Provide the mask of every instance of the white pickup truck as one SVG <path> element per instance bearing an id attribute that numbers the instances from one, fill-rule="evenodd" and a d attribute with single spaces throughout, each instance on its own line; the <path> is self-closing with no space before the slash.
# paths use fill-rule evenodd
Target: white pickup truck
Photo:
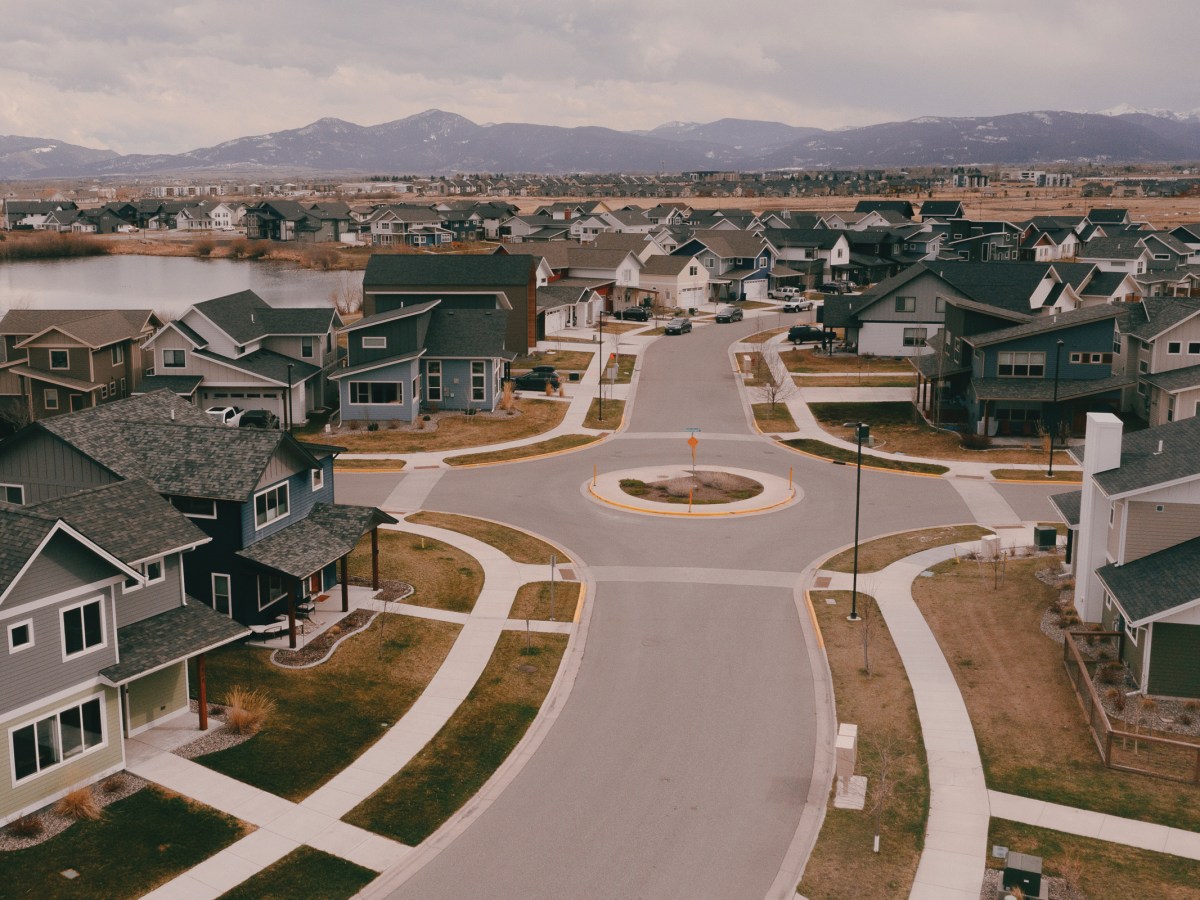
<path id="1" fill-rule="evenodd" d="M 768 292 L 768 298 L 778 300 L 788 300 L 802 296 L 803 292 L 800 288 L 788 286 L 772 288 Z"/>

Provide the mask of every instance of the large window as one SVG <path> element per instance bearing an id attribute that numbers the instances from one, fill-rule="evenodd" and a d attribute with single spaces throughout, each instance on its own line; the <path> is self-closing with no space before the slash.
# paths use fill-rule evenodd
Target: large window
<path id="1" fill-rule="evenodd" d="M 481 402 L 485 400 L 485 365 L 483 361 L 472 361 L 471 366 L 471 387 L 472 393 L 471 397 L 472 401 Z"/>
<path id="2" fill-rule="evenodd" d="M 919 347 L 924 345 L 927 335 L 927 328 L 905 328 L 903 331 L 903 345 L 906 347 Z"/>
<path id="3" fill-rule="evenodd" d="M 97 598 L 72 607 L 64 608 L 61 612 L 63 647 L 64 658 L 70 658 L 105 646 L 103 598 Z"/>
<path id="4" fill-rule="evenodd" d="M 313 358 L 315 351 L 314 338 L 311 336 L 303 336 L 301 339 L 301 356 L 306 359 Z"/>
<path id="5" fill-rule="evenodd" d="M 70 760 L 104 744 L 103 713 L 102 697 L 97 696 L 77 705 L 73 705 L 45 718 L 10 731 L 10 735 L 14 780 L 19 782 Z"/>
<path id="6" fill-rule="evenodd" d="M 1002 377 L 1044 377 L 1045 371 L 1045 352 L 999 352 L 998 357 L 998 367 L 997 374 Z"/>
<path id="7" fill-rule="evenodd" d="M 255 495 L 255 528 L 261 528 L 278 519 L 287 516 L 289 511 L 289 499 L 288 486 L 286 482 Z"/>
<path id="8" fill-rule="evenodd" d="M 402 384 L 398 382 L 349 382 L 350 403 L 359 405 L 374 404 L 397 404 L 403 402 L 402 393 Z"/>
<path id="9" fill-rule="evenodd" d="M 186 367 L 185 351 L 181 349 L 164 349 L 162 352 L 164 368 L 182 368 Z"/>
<path id="10" fill-rule="evenodd" d="M 442 399 L 442 364 L 440 360 L 434 360 L 427 363 L 426 372 L 426 384 L 427 400 L 433 402 L 440 402 Z"/>
<path id="11" fill-rule="evenodd" d="M 895 311 L 907 313 L 915 312 L 916 298 L 911 296 L 899 296 L 895 298 Z"/>
<path id="12" fill-rule="evenodd" d="M 66 349 L 51 349 L 49 352 L 49 365 L 52 370 L 64 370 L 70 368 L 69 351 Z"/>

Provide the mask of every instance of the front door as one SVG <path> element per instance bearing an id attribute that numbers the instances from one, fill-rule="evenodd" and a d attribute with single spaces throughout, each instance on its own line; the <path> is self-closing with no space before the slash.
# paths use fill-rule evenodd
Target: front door
<path id="1" fill-rule="evenodd" d="M 322 581 L 321 572 L 319 571 L 309 576 L 309 580 L 308 591 L 310 595 L 314 597 L 322 592 Z"/>

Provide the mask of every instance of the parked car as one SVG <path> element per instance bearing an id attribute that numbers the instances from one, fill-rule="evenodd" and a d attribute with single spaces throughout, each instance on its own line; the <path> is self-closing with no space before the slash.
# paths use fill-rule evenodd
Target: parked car
<path id="1" fill-rule="evenodd" d="M 834 332 L 810 325 L 794 325 L 789 328 L 787 340 L 796 345 L 812 342 L 824 344 L 831 343 L 834 339 Z"/>
<path id="2" fill-rule="evenodd" d="M 673 334 L 681 334 L 692 331 L 692 324 L 691 320 L 685 317 L 676 317 L 667 322 L 664 328 L 664 334 L 670 335 Z"/>
<path id="3" fill-rule="evenodd" d="M 515 389 L 544 391 L 547 385 L 556 390 L 560 387 L 561 379 L 554 366 L 550 365 L 537 365 L 530 371 L 517 376 L 513 380 Z"/>
<path id="4" fill-rule="evenodd" d="M 744 316 L 744 312 L 741 308 L 732 306 L 724 306 L 719 309 L 715 316 L 716 323 L 730 323 L 743 320 Z"/>
<path id="5" fill-rule="evenodd" d="M 239 425 L 244 413 L 239 407 L 233 406 L 213 406 L 204 411 L 216 421 L 227 426 L 235 427 Z"/>
<path id="6" fill-rule="evenodd" d="M 768 291 L 768 299 L 787 300 L 803 294 L 801 289 L 793 286 L 775 287 Z"/>
<path id="7" fill-rule="evenodd" d="M 812 310 L 814 307 L 814 301 L 805 298 L 800 294 L 784 300 L 782 308 L 783 312 L 795 312 Z"/>
<path id="8" fill-rule="evenodd" d="M 649 308 L 641 306 L 631 306 L 613 313 L 614 318 L 632 321 L 648 322 L 652 317 L 652 313 Z"/>
<path id="9" fill-rule="evenodd" d="M 836 282 L 824 282 L 817 285 L 816 289 L 822 293 L 833 294 L 841 294 L 845 292 L 846 288 L 842 283 Z"/>
<path id="10" fill-rule="evenodd" d="M 239 423 L 241 427 L 253 427 L 267 429 L 278 429 L 281 423 L 279 417 L 271 411 L 263 409 L 246 410 L 242 415 Z"/>

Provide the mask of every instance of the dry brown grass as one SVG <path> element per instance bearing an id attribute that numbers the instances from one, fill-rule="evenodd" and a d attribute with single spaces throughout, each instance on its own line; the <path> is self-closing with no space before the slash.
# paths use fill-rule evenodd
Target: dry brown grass
<path id="1" fill-rule="evenodd" d="M 766 343 L 771 338 L 788 331 L 789 326 L 782 326 L 756 333 L 741 339 L 743 343 L 756 344 Z"/>
<path id="2" fill-rule="evenodd" d="M 992 533 L 990 529 L 975 525 L 958 525 L 916 530 L 859 543 L 859 573 L 878 571 L 912 554 L 935 547 L 969 541 L 974 541 Z M 821 568 L 831 571 L 853 572 L 853 548 L 849 548 L 828 560 Z"/>
<path id="3" fill-rule="evenodd" d="M 764 433 L 789 433 L 798 430 L 795 422 L 786 404 L 778 400 L 774 405 L 765 402 L 752 404 L 752 411 L 757 425 Z"/>
<path id="4" fill-rule="evenodd" d="M 103 814 L 102 808 L 97 801 L 91 787 L 85 786 L 74 790 L 62 797 L 54 806 L 54 813 L 77 820 L 95 821 L 100 819 Z"/>
<path id="5" fill-rule="evenodd" d="M 350 459 L 340 458 L 335 461 L 335 470 L 340 471 L 400 471 L 406 466 L 404 459 Z"/>
<path id="6" fill-rule="evenodd" d="M 798 891 L 813 900 L 906 897 L 909 892 L 922 849 L 929 791 L 921 733 L 915 703 L 905 670 L 882 618 L 874 619 L 870 636 L 871 676 L 864 674 L 860 624 L 849 623 L 850 593 L 843 591 L 811 591 L 811 597 L 829 661 L 839 721 L 858 724 L 860 746 L 857 773 L 869 775 L 869 790 L 873 789 L 871 746 L 889 740 L 899 752 L 896 773 L 899 779 L 895 797 L 886 808 L 879 855 L 872 852 L 874 822 L 869 812 L 836 809 L 832 805 L 833 791 L 818 841 L 807 865 Z M 860 610 L 870 599 L 859 591 Z M 836 605 L 827 604 L 826 598 L 837 600 Z"/>
<path id="7" fill-rule="evenodd" d="M 275 711 L 276 705 L 274 699 L 260 689 L 249 689 L 240 685 L 234 685 L 227 693 L 225 699 L 226 712 L 225 716 L 228 727 L 238 734 L 257 734 Z"/>
<path id="8" fill-rule="evenodd" d="M 817 351 L 810 347 L 782 351 L 780 355 L 789 371 L 805 374 L 838 373 L 867 375 L 885 373 L 898 373 L 906 375 L 915 375 L 915 371 L 906 360 L 887 357 L 862 357 L 851 354 L 835 354 L 831 356 Z"/>
<path id="9" fill-rule="evenodd" d="M 619 486 L 626 494 L 656 502 L 679 504 L 718 504 L 750 499 L 762 493 L 764 486 L 752 479 L 726 472 L 701 470 L 694 475 L 689 474 L 647 483 L 637 479 L 622 479 Z"/>
<path id="10" fill-rule="evenodd" d="M 913 379 L 902 376 L 847 376 L 793 376 L 793 382 L 800 387 L 912 387 Z"/>
<path id="11" fill-rule="evenodd" d="M 619 334 L 642 329 L 647 327 L 652 323 L 628 322 L 617 320 L 610 320 L 606 317 L 603 326 L 603 334 Z"/>
<path id="12" fill-rule="evenodd" d="M 934 568 L 935 577 L 915 579 L 912 592 L 956 676 L 975 729 L 989 789 L 1191 830 L 1200 830 L 1200 788 L 1107 769 L 1101 761 L 1064 670 L 1062 647 L 1041 633 L 1039 625 L 1044 611 L 1057 597 L 1057 590 L 1034 578 L 1034 572 L 1059 563 L 1055 555 L 1007 561 L 999 588 L 993 588 L 993 566 L 972 561 L 942 563 Z"/>
<path id="13" fill-rule="evenodd" d="M 550 620 L 551 614 L 550 581 L 530 582 L 521 586 L 518 591 L 509 615 L 510 619 Z M 572 621 L 581 593 L 581 584 L 577 582 L 566 582 L 555 580 L 554 590 L 553 614 L 556 621 Z"/>
<path id="14" fill-rule="evenodd" d="M 600 440 L 601 435 L 565 434 L 543 441 L 499 450 L 468 454 L 452 457 L 445 460 L 448 466 L 466 466 L 491 464 L 528 459 L 579 448 Z"/>
<path id="15" fill-rule="evenodd" d="M 6 830 L 14 836 L 22 838 L 34 838 L 40 836 L 45 830 L 45 823 L 41 815 L 35 813 L 31 813 L 20 818 L 8 825 Z"/>
<path id="16" fill-rule="evenodd" d="M 381 580 L 400 580 L 414 585 L 415 593 L 405 599 L 405 603 L 459 612 L 471 612 L 483 585 L 483 569 L 475 558 L 453 546 L 434 539 L 403 532 L 381 529 L 379 533 L 379 567 Z M 368 535 L 363 537 L 347 561 L 351 578 L 369 578 L 371 570 L 370 539 Z"/>
<path id="17" fill-rule="evenodd" d="M 586 369 L 590 363 L 594 355 L 592 351 L 572 350 L 537 351 L 525 356 L 520 356 L 512 361 L 511 370 L 518 371 L 531 369 L 537 365 L 554 365 L 559 371 L 581 371 Z"/>
<path id="18" fill-rule="evenodd" d="M 555 555 L 559 564 L 570 563 L 570 558 L 562 550 L 526 532 L 498 523 L 472 517 L 448 513 L 424 511 L 408 516 L 408 521 L 418 524 L 441 528 L 467 535 L 490 545 L 504 553 L 518 563 L 549 564 L 551 555 Z"/>
<path id="19" fill-rule="evenodd" d="M 1052 477 L 1048 478 L 1044 469 L 1031 470 L 1025 469 L 995 469 L 990 473 L 995 479 L 1005 481 L 1031 481 L 1039 483 L 1081 483 L 1082 475 L 1080 471 L 1055 471 Z M 1056 454 L 1056 464 L 1059 459 L 1059 454 Z"/>
<path id="20" fill-rule="evenodd" d="M 600 407 L 599 399 L 593 399 L 582 426 L 587 428 L 603 430 L 614 430 L 619 427 L 623 419 L 624 414 L 625 400 L 604 399 L 604 420 L 599 419 Z"/>

